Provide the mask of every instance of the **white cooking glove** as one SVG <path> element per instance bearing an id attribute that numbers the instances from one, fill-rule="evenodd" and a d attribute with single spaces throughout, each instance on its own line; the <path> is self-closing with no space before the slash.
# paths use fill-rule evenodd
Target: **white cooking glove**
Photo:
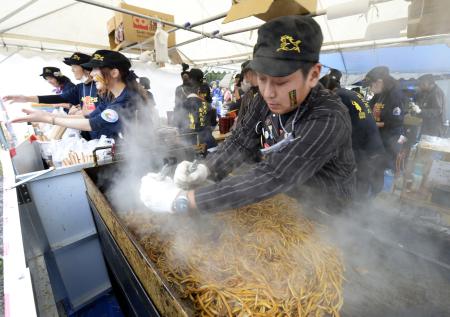
<path id="1" fill-rule="evenodd" d="M 421 112 L 421 110 L 419 106 L 415 104 L 413 104 L 412 107 L 412 109 L 415 113 L 420 114 Z"/>
<path id="2" fill-rule="evenodd" d="M 198 164 L 195 170 L 191 172 L 190 170 L 193 164 L 193 163 L 188 161 L 184 161 L 179 163 L 176 169 L 174 176 L 174 183 L 178 186 L 182 188 L 190 188 L 188 187 L 199 185 L 205 182 L 209 174 L 209 171 L 207 166 L 203 164 Z"/>
<path id="3" fill-rule="evenodd" d="M 166 212 L 168 213 L 172 212 L 172 206 L 173 202 L 177 196 L 180 192 L 180 188 L 176 186 L 170 177 L 166 177 L 162 178 L 159 174 L 155 173 L 150 173 L 141 178 L 140 196 L 141 200 L 147 208 L 154 212 L 158 212 L 162 213 Z"/>
<path id="4" fill-rule="evenodd" d="M 400 144 L 402 144 L 406 142 L 407 140 L 407 138 L 405 136 L 401 135 L 398 140 L 397 142 Z"/>

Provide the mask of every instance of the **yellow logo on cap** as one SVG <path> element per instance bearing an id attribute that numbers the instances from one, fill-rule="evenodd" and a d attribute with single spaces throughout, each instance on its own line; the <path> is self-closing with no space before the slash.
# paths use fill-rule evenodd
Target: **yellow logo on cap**
<path id="1" fill-rule="evenodd" d="M 94 54 L 93 59 L 94 60 L 104 61 L 103 60 L 104 58 L 105 57 L 99 54 Z"/>
<path id="2" fill-rule="evenodd" d="M 72 59 L 79 60 L 80 60 L 80 57 L 78 55 L 74 54 L 72 57 Z"/>
<path id="3" fill-rule="evenodd" d="M 280 39 L 280 46 L 277 50 L 277 52 L 282 51 L 297 51 L 299 54 L 300 52 L 300 46 L 301 40 L 299 40 L 295 41 L 292 36 L 287 35 L 283 35 Z"/>

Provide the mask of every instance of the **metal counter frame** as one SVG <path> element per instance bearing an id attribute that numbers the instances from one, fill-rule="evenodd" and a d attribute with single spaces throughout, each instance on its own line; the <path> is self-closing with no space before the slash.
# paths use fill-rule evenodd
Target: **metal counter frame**
<path id="1" fill-rule="evenodd" d="M 194 311 L 187 301 L 180 298 L 179 294 L 169 285 L 167 281 L 159 272 L 153 263 L 147 256 L 145 251 L 122 223 L 115 213 L 103 194 L 99 189 L 86 171 L 82 171 L 86 184 L 87 192 L 91 205 L 97 214 L 95 217 L 100 217 L 100 229 L 104 223 L 112 238 L 120 249 L 129 265 L 125 265 L 132 270 L 126 274 L 129 276 L 136 276 L 153 304 L 161 316 L 170 317 L 181 316 L 185 317 L 194 315 Z M 106 251 L 105 256 L 110 264 L 117 260 L 108 258 L 109 251 Z M 102 232 L 102 243 L 105 244 L 104 235 Z M 123 281 L 123 276 L 118 278 Z"/>
<path id="2" fill-rule="evenodd" d="M 106 225 L 92 201 L 88 198 L 94 216 L 101 245 L 108 267 L 113 277 L 112 284 L 116 295 L 121 303 L 122 310 L 126 316 L 134 316 L 138 317 L 142 316 L 159 317 L 160 315 L 137 277 L 134 273 L 130 265 L 126 259 L 120 248 L 109 231 Z"/>
<path id="3" fill-rule="evenodd" d="M 63 307 L 66 313 L 71 314 L 91 303 L 111 289 L 111 285 L 103 256 L 91 210 L 85 194 L 86 188 L 81 172 L 85 168 L 94 166 L 90 164 L 83 164 L 51 170 L 46 173 L 42 173 L 43 165 L 39 150 L 38 144 L 26 141 L 16 148 L 16 154 L 12 159 L 15 172 L 15 184 L 27 179 L 28 181 L 16 187 L 23 243 L 26 262 L 30 269 L 33 282 L 36 289 L 35 294 L 36 298 L 42 295 L 41 284 L 43 279 L 49 283 L 53 302 Z M 42 310 L 38 302 L 38 311 Z M 41 316 L 48 316 L 44 312 Z"/>

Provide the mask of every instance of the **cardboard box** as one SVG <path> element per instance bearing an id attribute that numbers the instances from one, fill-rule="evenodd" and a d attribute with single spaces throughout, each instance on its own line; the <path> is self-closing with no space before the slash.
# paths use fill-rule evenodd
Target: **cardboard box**
<path id="1" fill-rule="evenodd" d="M 430 187 L 442 186 L 446 187 L 450 187 L 450 162 L 436 160 L 432 162 L 432 163 L 430 171 L 428 175 L 427 182 L 427 186 Z"/>
<path id="2" fill-rule="evenodd" d="M 408 9 L 408 20 L 407 37 L 409 38 L 450 33 L 450 23 L 448 23 L 448 0 L 412 0 L 412 1 Z"/>
<path id="3" fill-rule="evenodd" d="M 238 1 L 234 1 L 231 8 L 223 22 L 226 23 L 252 16 L 257 17 L 265 21 L 281 16 L 292 15 L 298 14 L 298 15 L 310 13 L 314 13 L 317 9 L 317 0 L 242 0 Z"/>
<path id="4" fill-rule="evenodd" d="M 423 136 L 417 147 L 417 152 L 411 156 L 406 170 L 404 176 L 405 181 L 402 189 L 401 198 L 404 201 L 420 207 L 436 210 L 441 214 L 448 224 L 450 224 L 450 206 L 448 203 L 450 195 L 450 140 L 437 137 L 427 136 Z"/>
<path id="5" fill-rule="evenodd" d="M 157 28 L 157 23 L 151 21 L 143 18 L 122 13 L 116 11 L 115 16 L 108 20 L 107 24 L 108 36 L 111 50 L 119 50 L 137 43 L 140 43 L 153 37 Z M 160 12 L 150 10 L 126 4 L 122 2 L 118 7 L 141 14 L 157 18 L 164 21 L 170 22 L 174 23 L 174 16 Z M 174 46 L 176 42 L 175 35 L 175 31 L 169 34 L 168 43 L 168 47 Z M 154 44 L 152 40 L 141 48 L 144 50 L 154 50 Z M 164 25 L 163 29 L 167 31 L 174 27 Z"/>

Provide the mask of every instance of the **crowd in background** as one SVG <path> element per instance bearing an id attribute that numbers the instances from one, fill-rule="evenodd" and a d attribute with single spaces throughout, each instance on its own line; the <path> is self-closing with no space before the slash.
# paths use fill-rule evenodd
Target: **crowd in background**
<path id="1" fill-rule="evenodd" d="M 420 76 L 413 90 L 404 89 L 397 80 L 392 77 L 387 67 L 379 66 L 369 71 L 362 82 L 350 90 L 341 86 L 342 72 L 332 68 L 318 83 L 337 95 L 348 110 L 352 124 L 352 145 L 358 171 L 357 178 L 360 182 L 357 188 L 363 192 L 362 196 L 373 195 L 381 191 L 385 170 L 388 175 L 400 173 L 410 149 L 422 135 L 445 136 L 446 131 L 445 95 L 437 85 L 432 74 Z M 99 50 L 91 56 L 77 52 L 63 61 L 69 65 L 80 83 L 75 85 L 55 67 L 44 67 L 41 76 L 55 88 L 56 95 L 40 96 L 5 96 L 4 100 L 62 105 L 67 116 L 39 111 L 26 111 L 27 117 L 15 119 L 15 122 L 45 122 L 80 130 L 84 139 L 94 139 L 104 135 L 115 138 L 122 136 L 124 121 L 154 116 L 155 101 L 150 89 L 150 80 L 144 77 L 138 78 L 131 69 L 131 64 L 127 58 L 118 52 Z M 202 70 L 184 64 L 181 74 L 182 84 L 175 89 L 175 107 L 170 122 L 182 133 L 197 134 L 196 143 L 205 144 L 209 150 L 218 145 L 213 131 L 222 118 L 231 118 L 234 122 L 232 129 L 241 124 L 259 93 L 257 72 L 251 68 L 251 62 L 247 61 L 241 65 L 241 72 L 236 75 L 229 87 L 216 80 L 208 83 Z M 420 124 L 411 124 L 411 117 L 419 119 Z"/>
<path id="2" fill-rule="evenodd" d="M 364 197 L 375 195 L 382 190 L 385 173 L 392 176 L 396 173 L 400 173 L 410 149 L 423 135 L 444 136 L 446 127 L 445 97 L 442 91 L 436 84 L 432 73 L 418 77 L 417 84 L 412 93 L 400 85 L 399 81 L 391 77 L 388 67 L 380 66 L 369 71 L 359 86 L 348 89 L 341 87 L 342 72 L 333 68 L 320 80 L 320 84 L 337 95 L 347 107 L 352 121 L 352 143 L 358 170 L 359 190 Z M 176 88 L 175 125 L 183 132 L 196 132 L 200 134 L 200 141 L 212 148 L 217 145 L 211 133 L 221 116 L 236 116 L 235 125 L 239 124 L 258 92 L 257 74 L 249 68 L 249 60 L 241 65 L 241 72 L 235 76 L 232 89 L 220 86 L 218 81 L 207 83 L 203 81 L 203 72 L 198 69 L 184 70 L 182 74 L 183 84 Z M 408 117 L 420 118 L 421 124 L 410 125 Z"/>

